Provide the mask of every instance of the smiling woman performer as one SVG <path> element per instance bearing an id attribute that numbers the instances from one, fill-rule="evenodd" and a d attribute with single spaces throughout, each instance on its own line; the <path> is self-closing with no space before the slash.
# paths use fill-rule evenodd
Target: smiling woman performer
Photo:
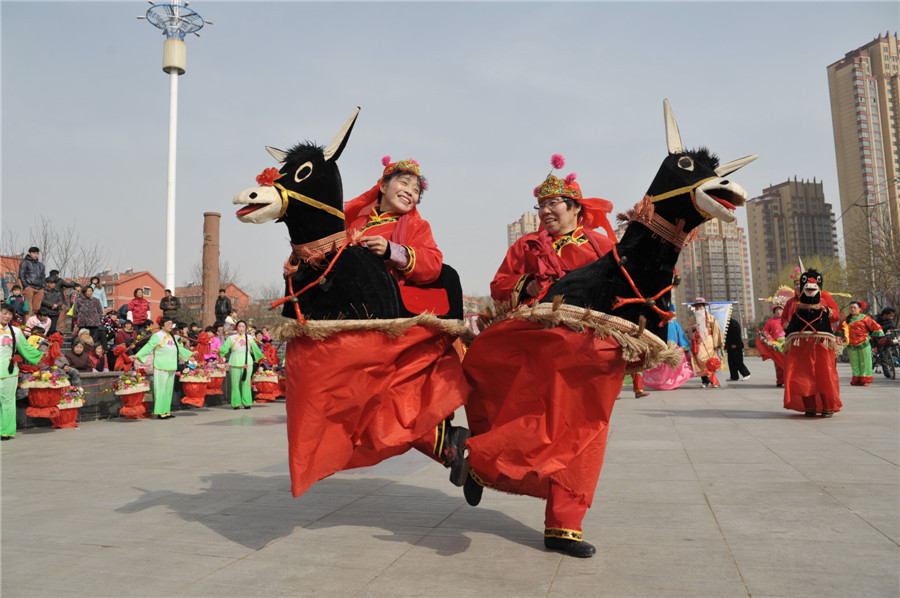
<path id="1" fill-rule="evenodd" d="M 606 368 L 614 372 L 621 359 L 609 340 L 598 341 L 594 334 L 582 335 L 541 327 L 532 334 L 532 323 L 509 320 L 509 328 L 499 334 L 492 326 L 475 340 L 463 366 L 473 390 L 466 407 L 468 424 L 475 435 L 467 445 L 473 468 L 464 490 L 467 502 L 474 506 L 480 502 L 483 485 L 498 485 L 500 491 L 546 498 L 544 546 L 578 557 L 591 557 L 596 548 L 582 540 L 581 523 L 591 501 L 602 461 L 610 408 L 598 399 L 588 406 L 581 403 L 586 387 L 592 400 L 610 393 L 613 400 L 621 386 L 621 376 L 614 380 L 598 378 L 598 370 Z M 491 285 L 494 300 L 528 303 L 540 300 L 550 284 L 570 271 L 597 260 L 613 248 L 613 232 L 606 215 L 613 206 L 607 199 L 584 198 L 573 174 L 561 180 L 551 173 L 534 192 L 542 230 L 519 239 L 509 250 Z M 492 380 L 528 380 L 529 391 L 503 382 L 494 386 Z M 564 160 L 558 153 L 550 160 L 554 168 L 563 168 Z M 487 339 L 494 329 L 488 349 L 476 347 L 479 340 Z M 531 434 L 543 440 L 534 443 L 522 437 Z M 610 238 L 591 230 L 603 226 Z M 579 421 L 568 419 L 572 413 L 579 413 Z"/>
<path id="2" fill-rule="evenodd" d="M 613 247 L 615 236 L 606 216 L 612 209 L 611 202 L 598 198 L 584 198 L 573 173 L 561 180 L 551 173 L 534 191 L 541 228 L 538 232 L 528 234 L 519 239 L 509 250 L 491 284 L 491 295 L 495 301 L 533 302 L 548 285 L 562 277 L 565 273 L 597 260 Z M 554 168 L 562 168 L 565 163 L 562 155 L 554 154 L 550 162 Z M 607 231 L 609 238 L 591 229 L 601 226 Z"/>
<path id="3" fill-rule="evenodd" d="M 432 294 L 414 288 L 435 282 L 441 274 L 443 256 L 433 238 L 430 226 L 418 213 L 417 206 L 427 186 L 427 180 L 421 176 L 419 164 L 411 159 L 391 163 L 388 155 L 381 160 L 384 167 L 382 176 L 374 187 L 345 205 L 345 215 L 348 231 L 361 231 L 362 237 L 358 240 L 373 253 L 385 259 L 400 287 L 404 305 L 411 313 L 421 313 L 427 310 L 444 313 L 446 299 L 441 300 L 442 291 Z M 436 307 L 432 304 L 436 301 L 442 305 Z"/>
<path id="4" fill-rule="evenodd" d="M 330 365 L 344 363 L 335 357 L 344 348 L 340 339 L 354 345 L 352 371 L 366 373 L 365 389 L 360 390 L 350 381 L 355 375 L 343 372 L 330 377 L 347 379 L 346 387 L 340 389 L 342 401 L 304 407 L 307 421 L 310 413 L 329 413 L 330 417 L 317 448 L 324 456 L 303 456 L 297 469 L 302 470 L 304 481 L 295 484 L 295 496 L 328 469 L 320 464 L 337 463 L 339 469 L 368 466 L 413 447 L 449 468 L 451 481 L 461 487 L 469 472 L 462 451 L 470 434 L 467 428 L 451 425 L 452 413 L 463 404 L 465 384 L 458 356 L 452 346 L 456 336 L 417 325 L 402 337 L 379 346 L 381 333 L 346 332 L 312 346 L 321 349 Z M 383 174 L 374 186 L 344 206 L 348 235 L 354 237 L 361 231 L 358 241 L 374 254 L 384 258 L 399 285 L 404 305 L 411 314 L 431 313 L 444 314 L 449 304 L 447 291 L 441 288 L 422 288 L 441 279 L 443 256 L 432 236 L 430 225 L 418 215 L 417 205 L 427 184 L 415 160 L 392 162 L 385 156 Z M 299 448 L 314 443 L 304 435 L 305 431 L 298 432 L 296 444 Z M 322 377 L 323 368 L 308 367 L 310 352 L 306 352 L 307 368 Z M 355 432 L 349 440 L 338 434 L 343 428 Z M 352 455 L 342 453 L 352 439 Z"/>

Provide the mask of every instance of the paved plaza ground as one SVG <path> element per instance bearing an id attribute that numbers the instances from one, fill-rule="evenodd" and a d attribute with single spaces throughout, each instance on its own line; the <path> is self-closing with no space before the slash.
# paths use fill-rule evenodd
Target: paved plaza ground
<path id="1" fill-rule="evenodd" d="M 879 378 L 868 388 L 849 387 L 850 366 L 839 363 L 844 410 L 828 421 L 783 410 L 771 363 L 748 357 L 752 379 L 702 391 L 696 378 L 680 389 L 633 400 L 629 389 L 615 405 L 606 459 L 593 506 L 584 522 L 585 538 L 597 546 L 596 557 L 582 560 L 543 550 L 543 502 L 486 490 L 481 506 L 470 508 L 441 466 L 412 451 L 371 468 L 342 473 L 318 483 L 298 500 L 289 495 L 284 403 L 260 405 L 248 411 L 219 407 L 180 412 L 175 420 L 91 421 L 74 430 L 28 429 L 0 446 L 2 473 L 2 596 L 453 596 L 712 596 L 892 597 L 900 595 L 900 382 Z"/>

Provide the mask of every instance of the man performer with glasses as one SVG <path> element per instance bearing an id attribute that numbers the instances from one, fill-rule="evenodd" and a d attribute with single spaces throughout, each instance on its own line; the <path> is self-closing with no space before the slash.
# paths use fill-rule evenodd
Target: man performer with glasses
<path id="1" fill-rule="evenodd" d="M 573 340 L 567 332 L 531 335 L 514 333 L 515 337 L 494 337 L 495 344 L 472 346 L 462 366 L 474 391 L 466 407 L 469 426 L 475 435 L 468 441 L 470 474 L 463 488 L 467 502 L 472 506 L 479 504 L 484 486 L 511 493 L 546 499 L 544 547 L 583 559 L 596 553 L 594 546 L 582 540 L 582 521 L 591 503 L 599 475 L 606 438 L 606 428 L 600 423 L 600 400 L 582 405 L 583 395 L 570 390 L 590 388 L 592 398 L 611 391 L 595 378 L 599 357 L 595 354 L 594 335 L 582 335 L 575 340 L 585 351 L 565 345 Z M 613 204 L 601 198 L 584 198 L 573 173 L 561 179 L 550 173 L 534 192 L 541 230 L 524 236 L 510 248 L 491 285 L 492 297 L 498 303 L 524 304 L 541 302 L 548 286 L 568 272 L 597 260 L 614 247 L 614 234 L 607 218 Z M 562 156 L 554 155 L 551 161 L 554 168 L 564 167 Z M 566 419 L 571 412 L 586 414 L 577 421 Z M 609 238 L 592 230 L 600 226 L 609 233 Z M 607 354 L 619 356 L 618 345 Z M 494 383 L 509 389 L 508 393 L 494 387 Z M 553 356 L 566 356 L 564 365 Z M 584 444 L 573 440 L 573 435 L 586 440 Z M 532 325 L 524 321 L 523 331 Z M 621 377 L 614 383 L 621 388 Z M 566 440 L 555 441 L 561 434 Z"/>
<path id="2" fill-rule="evenodd" d="M 525 235 L 512 245 L 491 284 L 491 294 L 494 301 L 532 302 L 545 288 L 568 272 L 595 261 L 613 248 L 615 236 L 606 216 L 612 209 L 612 203 L 599 198 L 584 198 L 573 173 L 561 180 L 551 173 L 533 192 L 538 202 L 535 206 L 541 225 L 539 231 Z M 556 153 L 551 161 L 555 168 L 561 168 L 564 163 L 563 157 Z M 602 225 L 607 230 L 608 238 L 592 229 Z"/>

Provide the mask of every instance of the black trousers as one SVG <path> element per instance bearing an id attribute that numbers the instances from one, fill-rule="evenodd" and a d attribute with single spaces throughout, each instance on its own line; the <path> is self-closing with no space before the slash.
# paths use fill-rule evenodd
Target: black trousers
<path id="1" fill-rule="evenodd" d="M 743 349 L 727 349 L 727 357 L 730 376 L 730 380 L 738 380 L 742 376 L 749 376 L 750 372 L 744 363 L 743 358 Z"/>

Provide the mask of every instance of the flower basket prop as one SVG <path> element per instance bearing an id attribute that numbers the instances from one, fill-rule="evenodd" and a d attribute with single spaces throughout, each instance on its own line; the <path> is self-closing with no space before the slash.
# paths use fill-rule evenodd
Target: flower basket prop
<path id="1" fill-rule="evenodd" d="M 262 370 L 253 376 L 252 381 L 257 390 L 257 395 L 254 402 L 263 403 L 274 402 L 278 394 L 279 379 L 277 373 Z"/>
<path id="2" fill-rule="evenodd" d="M 124 406 L 119 410 L 119 414 L 131 419 L 138 419 L 148 416 L 148 411 L 146 405 L 143 401 L 144 396 L 150 389 L 148 381 L 144 374 L 139 370 L 133 370 L 124 373 L 118 381 L 113 386 L 115 394 L 120 396 Z"/>
<path id="3" fill-rule="evenodd" d="M 223 385 L 227 370 L 227 365 L 220 357 L 215 360 L 208 362 L 206 367 L 209 380 L 206 390 L 206 395 L 224 395 Z"/>
<path id="4" fill-rule="evenodd" d="M 78 409 L 85 404 L 84 396 L 85 392 L 83 388 L 78 386 L 69 386 L 63 390 L 62 396 L 58 405 L 58 416 L 50 418 L 54 429 L 71 428 L 78 428 L 77 420 Z"/>
<path id="5" fill-rule="evenodd" d="M 26 410 L 26 415 L 33 418 L 39 417 L 50 418 L 59 417 L 59 404 L 65 389 L 70 386 L 67 374 L 55 367 L 46 370 L 34 372 L 22 382 L 21 387 L 29 390 L 29 406 Z"/>
<path id="6" fill-rule="evenodd" d="M 203 407 L 205 404 L 205 398 L 208 384 L 210 379 L 204 370 L 185 370 L 181 375 L 181 379 L 184 396 L 180 401 L 184 404 L 189 404 L 198 407 Z"/>

